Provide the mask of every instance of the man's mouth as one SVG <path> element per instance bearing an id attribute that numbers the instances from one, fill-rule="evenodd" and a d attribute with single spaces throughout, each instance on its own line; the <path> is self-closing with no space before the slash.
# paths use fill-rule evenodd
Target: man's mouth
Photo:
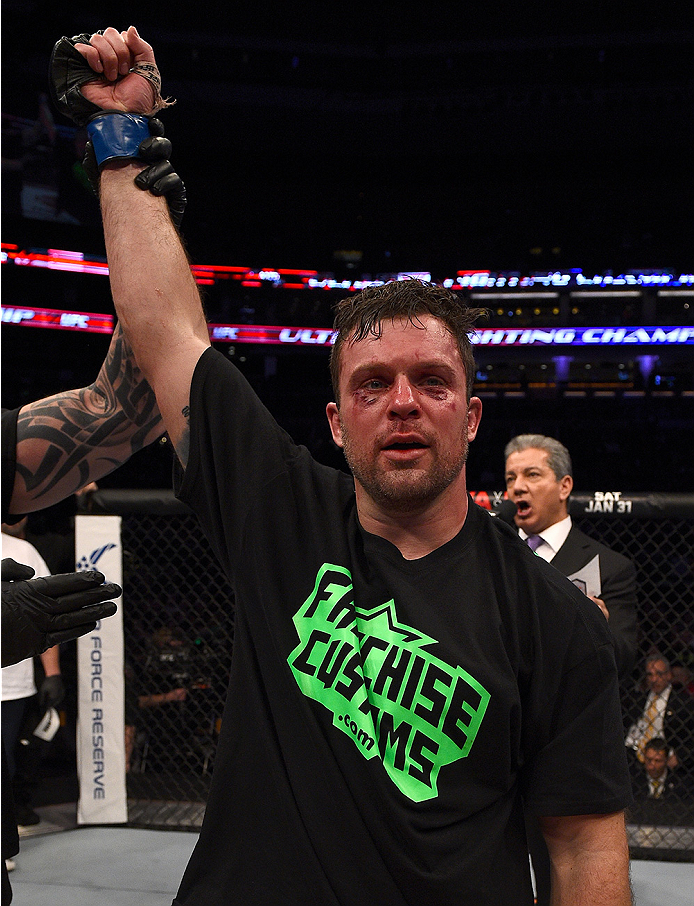
<path id="1" fill-rule="evenodd" d="M 388 459 L 395 463 L 409 463 L 414 461 L 418 461 L 423 451 L 429 449 L 429 445 L 420 437 L 416 436 L 406 436 L 402 437 L 390 436 L 381 447 L 381 453 Z"/>
<path id="2" fill-rule="evenodd" d="M 421 449 L 425 449 L 427 445 L 418 441 L 414 441 L 408 442 L 404 441 L 402 442 L 394 442 L 383 447 L 384 450 L 400 450 Z"/>
<path id="3" fill-rule="evenodd" d="M 530 509 L 530 503 L 525 500 L 521 500 L 516 502 L 517 512 L 521 516 L 527 513 Z"/>

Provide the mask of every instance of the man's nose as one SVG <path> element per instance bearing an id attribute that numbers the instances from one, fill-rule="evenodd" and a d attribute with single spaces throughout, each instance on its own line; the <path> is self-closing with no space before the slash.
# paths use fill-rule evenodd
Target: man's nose
<path id="1" fill-rule="evenodd" d="M 508 493 L 514 495 L 520 494 L 527 490 L 525 481 L 523 480 L 522 476 L 517 476 L 517 477 L 509 479 L 507 486 Z"/>
<path id="2" fill-rule="evenodd" d="M 415 391 L 409 379 L 404 376 L 399 376 L 394 382 L 391 390 L 390 409 L 393 414 L 401 418 L 409 417 L 414 414 L 418 414 L 419 408 Z"/>

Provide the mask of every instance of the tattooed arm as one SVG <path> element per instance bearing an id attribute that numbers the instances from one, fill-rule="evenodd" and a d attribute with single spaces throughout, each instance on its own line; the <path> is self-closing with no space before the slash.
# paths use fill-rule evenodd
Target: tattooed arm
<path id="1" fill-rule="evenodd" d="M 154 394 L 138 367 L 120 326 L 117 325 L 105 360 L 95 382 L 87 388 L 66 392 L 26 405 L 20 410 L 17 423 L 16 472 L 9 510 L 10 514 L 26 513 L 47 507 L 72 494 L 88 483 L 107 475 L 129 459 L 132 455 L 161 436 L 164 429 Z"/>

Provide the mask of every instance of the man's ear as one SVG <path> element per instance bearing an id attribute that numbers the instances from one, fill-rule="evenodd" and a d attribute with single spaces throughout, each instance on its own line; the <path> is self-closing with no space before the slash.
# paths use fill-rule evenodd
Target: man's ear
<path id="1" fill-rule="evenodd" d="M 341 448 L 343 447 L 341 422 L 340 421 L 339 410 L 335 402 L 329 402 L 326 407 L 326 412 L 333 440 L 337 446 Z"/>
<path id="2" fill-rule="evenodd" d="M 479 427 L 482 413 L 482 401 L 476 397 L 471 397 L 470 402 L 468 406 L 467 421 L 468 426 L 467 431 L 467 436 L 468 442 L 472 442 L 475 438 Z"/>
<path id="3" fill-rule="evenodd" d="M 565 474 L 559 482 L 560 486 L 560 498 L 562 501 L 566 501 L 570 495 L 573 488 L 573 480 L 571 476 Z"/>

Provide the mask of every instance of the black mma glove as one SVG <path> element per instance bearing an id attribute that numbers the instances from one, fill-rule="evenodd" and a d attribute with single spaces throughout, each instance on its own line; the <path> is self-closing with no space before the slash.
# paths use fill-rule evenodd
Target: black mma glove
<path id="1" fill-rule="evenodd" d="M 2 667 L 40 654 L 49 648 L 92 631 L 97 621 L 113 615 L 118 610 L 114 602 L 105 599 L 121 596 L 122 590 L 116 583 L 104 583 L 104 575 L 96 571 L 89 571 L 34 578 L 32 569 L 21 565 L 10 559 L 3 559 L 2 567 Z"/>
<path id="2" fill-rule="evenodd" d="M 57 109 L 79 126 L 87 125 L 93 119 L 106 113 L 116 113 L 137 119 L 139 115 L 133 114 L 125 114 L 120 110 L 106 110 L 86 99 L 82 93 L 81 86 L 92 81 L 102 82 L 102 76 L 93 70 L 85 59 L 75 47 L 76 44 L 91 45 L 91 35 L 84 33 L 71 38 L 63 37 L 55 43 L 51 56 L 49 66 L 49 86 L 52 100 Z M 161 95 L 161 78 L 155 62 L 137 62 L 129 72 L 137 74 L 150 83 L 154 94 L 154 104 L 149 115 L 176 103 L 174 99 L 163 99 Z M 103 30 L 96 33 L 102 36 Z"/>
<path id="3" fill-rule="evenodd" d="M 136 158 L 152 163 L 134 179 L 139 188 L 150 191 L 157 196 L 165 196 L 173 223 L 179 230 L 187 201 L 186 186 L 170 164 L 171 144 L 164 136 L 164 127 L 159 119 L 114 111 L 105 111 L 85 98 L 80 91 L 81 86 L 92 81 L 99 81 L 101 77 L 93 71 L 82 55 L 73 46 L 78 43 L 90 44 L 90 35 L 82 34 L 71 38 L 63 37 L 54 45 L 49 68 L 49 82 L 52 100 L 59 111 L 78 125 L 86 125 L 93 141 L 89 141 L 86 147 L 83 166 L 94 191 L 98 195 L 100 163 L 116 158 Z M 159 98 L 160 81 L 158 71 L 153 64 L 139 64 L 134 70 L 152 83 Z M 170 102 L 161 101 L 160 106 L 168 106 Z"/>
<path id="4" fill-rule="evenodd" d="M 78 43 L 90 44 L 91 34 L 81 34 L 71 38 L 63 37 L 54 45 L 49 64 L 49 85 L 51 98 L 58 111 L 80 126 L 85 126 L 92 117 L 103 114 L 103 109 L 89 101 L 82 94 L 80 89 L 83 84 L 93 81 L 99 81 L 101 77 L 93 71 L 82 55 L 73 46 Z"/>
<path id="5" fill-rule="evenodd" d="M 50 708 L 56 708 L 61 703 L 65 696 L 65 687 L 60 673 L 45 677 L 39 690 L 39 707 L 42 715 Z"/>

